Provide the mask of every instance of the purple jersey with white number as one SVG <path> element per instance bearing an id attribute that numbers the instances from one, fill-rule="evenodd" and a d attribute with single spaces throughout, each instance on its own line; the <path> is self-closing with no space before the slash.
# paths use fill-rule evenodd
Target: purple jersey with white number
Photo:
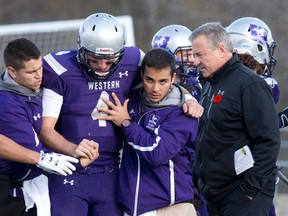
<path id="1" fill-rule="evenodd" d="M 110 121 L 100 121 L 95 118 L 100 114 L 97 110 L 97 106 L 103 106 L 102 97 L 108 97 L 112 101 L 111 93 L 114 91 L 121 101 L 123 103 L 128 96 L 129 92 L 132 87 L 140 82 L 140 75 L 139 71 L 141 62 L 141 51 L 135 47 L 125 47 L 124 55 L 115 73 L 105 81 L 96 81 L 83 73 L 76 59 L 77 50 L 63 51 L 48 54 L 44 58 L 43 63 L 44 73 L 43 86 L 55 92 L 63 97 L 63 103 L 56 127 L 58 132 L 67 139 L 77 144 L 85 138 L 99 143 L 99 151 L 100 155 L 98 159 L 94 161 L 94 164 L 103 165 L 119 161 L 119 151 L 122 147 L 122 137 L 120 128 L 116 126 Z"/>

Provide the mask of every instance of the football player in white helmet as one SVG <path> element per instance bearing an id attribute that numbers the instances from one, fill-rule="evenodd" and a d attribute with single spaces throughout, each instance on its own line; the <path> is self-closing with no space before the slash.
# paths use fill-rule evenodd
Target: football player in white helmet
<path id="1" fill-rule="evenodd" d="M 99 158 L 85 168 L 80 168 L 74 173 L 66 178 L 59 178 L 55 175 L 49 175 L 51 210 L 52 215 L 90 216 L 123 215 L 123 211 L 116 201 L 116 192 L 118 180 L 120 157 L 119 153 L 122 146 L 122 136 L 121 131 L 108 121 L 100 121 L 96 118 L 104 113 L 98 111 L 98 107 L 104 105 L 102 98 L 109 98 L 114 91 L 123 102 L 128 96 L 131 88 L 141 81 L 140 76 L 140 67 L 144 53 L 138 48 L 125 46 L 124 33 L 123 27 L 115 17 L 106 13 L 95 13 L 86 18 L 79 29 L 78 44 L 78 50 L 62 50 L 50 53 L 43 58 L 43 74 L 45 78 L 43 82 L 44 89 L 43 94 L 43 122 L 41 132 L 42 138 L 47 146 L 70 155 L 85 155 L 87 151 L 86 146 L 81 147 L 86 140 L 93 140 L 99 144 Z M 67 148 L 69 142 L 76 145 L 75 149 Z"/>
<path id="2" fill-rule="evenodd" d="M 231 23 L 227 28 L 227 30 L 230 34 L 234 50 L 235 51 L 240 54 L 250 54 L 260 64 L 265 66 L 262 72 L 262 74 L 268 73 L 271 76 L 274 68 L 276 64 L 276 60 L 274 57 L 274 51 L 276 47 L 276 43 L 273 38 L 272 33 L 269 27 L 263 21 L 258 18 L 252 17 L 244 17 L 239 19 L 238 19 Z"/>
<path id="3" fill-rule="evenodd" d="M 93 78 L 100 81 L 104 81 L 114 73 L 119 64 L 124 53 L 124 44 L 125 46 L 124 31 L 122 25 L 112 16 L 108 14 L 101 13 L 88 17 L 83 23 L 79 30 L 78 41 L 78 46 L 77 59 L 80 65 L 83 69 L 84 73 Z"/>

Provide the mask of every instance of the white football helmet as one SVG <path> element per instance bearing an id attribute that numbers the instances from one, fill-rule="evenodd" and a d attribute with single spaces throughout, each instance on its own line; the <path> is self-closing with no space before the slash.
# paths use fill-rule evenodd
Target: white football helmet
<path id="1" fill-rule="evenodd" d="M 124 32 L 123 28 L 119 21 L 113 16 L 109 14 L 105 13 L 97 13 L 89 16 L 85 19 L 79 30 L 78 43 L 78 48 L 77 59 L 81 67 L 86 74 L 91 77 L 97 80 L 101 81 L 105 80 L 113 74 L 118 66 L 121 59 L 124 53 L 124 44 L 125 46 Z M 114 59 L 113 64 L 108 71 L 103 71 L 106 75 L 98 75 L 94 72 L 97 71 L 89 66 L 87 59 L 88 54 L 92 56 L 97 59 Z"/>
<path id="2" fill-rule="evenodd" d="M 264 73 L 271 75 L 274 68 L 276 64 L 276 60 L 273 56 L 276 45 L 275 41 L 273 39 L 271 31 L 269 27 L 261 20 L 257 18 L 253 17 L 244 17 L 239 19 L 238 19 L 231 23 L 226 29 L 230 35 L 233 47 L 235 52 L 241 54 L 250 54 L 256 60 L 261 64 L 265 64 L 266 66 Z"/>
<path id="3" fill-rule="evenodd" d="M 153 49 L 154 48 L 162 48 L 167 50 L 172 54 L 175 56 L 176 61 L 178 65 L 184 65 L 188 63 L 186 59 L 182 58 L 183 54 L 188 50 L 192 50 L 192 43 L 189 39 L 190 34 L 193 32 L 186 27 L 181 25 L 169 25 L 162 28 L 154 35 L 151 44 Z M 177 58 L 175 54 L 179 51 L 181 51 L 181 59 Z"/>

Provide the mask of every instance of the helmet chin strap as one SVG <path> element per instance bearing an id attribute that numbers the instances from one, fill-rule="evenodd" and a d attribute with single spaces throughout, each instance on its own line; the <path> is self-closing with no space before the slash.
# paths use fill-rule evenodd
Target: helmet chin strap
<path id="1" fill-rule="evenodd" d="M 265 69 L 264 67 L 263 75 L 268 75 L 269 77 L 271 73 L 269 73 L 269 66 L 268 68 L 267 64 L 265 64 Z"/>
<path id="2" fill-rule="evenodd" d="M 114 75 L 114 73 L 118 67 L 119 66 L 115 66 L 115 63 L 111 65 L 111 67 L 112 69 L 105 72 L 103 70 L 103 73 L 108 73 L 102 76 L 97 74 L 96 72 L 97 72 L 101 73 L 101 71 L 93 70 L 93 69 L 89 67 L 89 72 L 86 74 L 91 77 L 97 81 L 101 81 L 103 82 L 107 80 L 113 73 Z"/>

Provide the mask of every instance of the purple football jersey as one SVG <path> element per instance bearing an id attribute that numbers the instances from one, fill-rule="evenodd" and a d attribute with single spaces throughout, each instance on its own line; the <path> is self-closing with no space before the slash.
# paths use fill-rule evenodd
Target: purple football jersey
<path id="1" fill-rule="evenodd" d="M 100 143 L 99 149 L 100 157 L 94 163 L 100 165 L 116 162 L 115 160 L 119 160 L 119 151 L 122 147 L 122 137 L 121 129 L 109 121 L 100 121 L 96 119 L 96 116 L 104 114 L 97 111 L 97 107 L 104 105 L 102 98 L 108 98 L 113 101 L 111 94 L 113 91 L 117 95 L 122 103 L 127 98 L 131 88 L 140 82 L 140 75 L 139 71 L 142 58 L 140 50 L 135 47 L 125 47 L 124 55 L 115 73 L 105 81 L 96 81 L 83 73 L 76 59 L 76 50 L 62 51 L 55 53 L 51 53 L 44 57 L 43 63 L 44 73 L 43 86 L 50 89 L 63 97 L 63 103 L 56 127 L 58 132 L 67 139 L 77 144 L 84 138 Z"/>

